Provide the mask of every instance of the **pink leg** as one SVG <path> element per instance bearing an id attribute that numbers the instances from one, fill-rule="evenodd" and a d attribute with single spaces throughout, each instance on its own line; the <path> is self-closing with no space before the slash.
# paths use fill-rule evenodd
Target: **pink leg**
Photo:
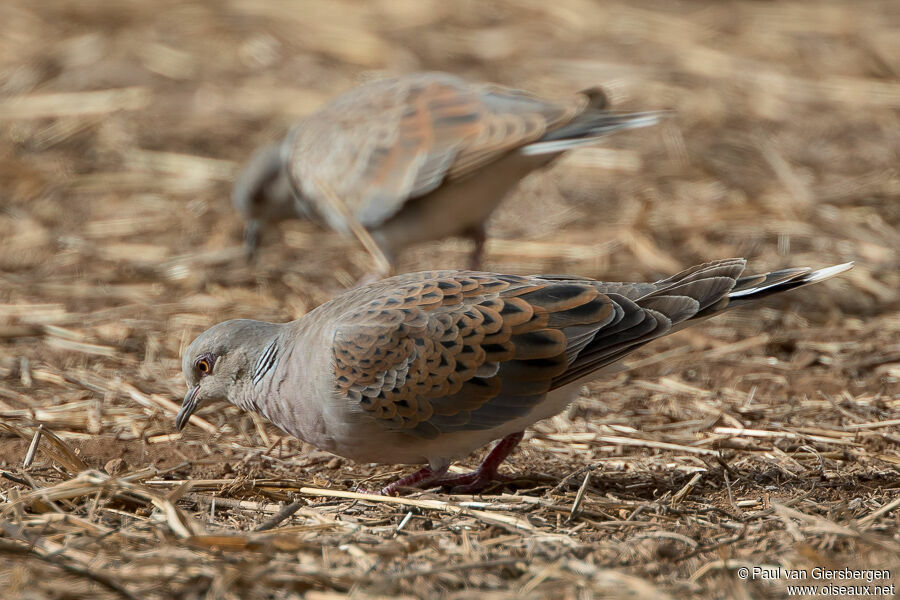
<path id="1" fill-rule="evenodd" d="M 380 491 L 384 495 L 392 495 L 403 487 L 450 487 L 452 493 L 460 493 L 464 494 L 477 492 L 494 481 L 507 479 L 498 474 L 498 468 L 523 438 L 525 432 L 518 432 L 503 438 L 490 452 L 475 471 L 468 473 L 453 475 L 446 475 L 446 469 L 436 472 L 426 467 L 387 486 Z"/>
<path id="2" fill-rule="evenodd" d="M 424 467 L 418 471 L 397 480 L 386 486 L 380 490 L 380 495 L 393 496 L 401 489 L 407 487 L 417 487 L 422 488 L 431 484 L 436 480 L 438 480 L 447 472 L 447 466 L 440 470 L 434 471 L 428 467 Z"/>
<path id="3" fill-rule="evenodd" d="M 498 474 L 499 467 L 520 442 L 523 438 L 525 432 L 518 432 L 503 438 L 490 452 L 475 471 L 457 475 L 450 475 L 431 482 L 432 486 L 437 485 L 451 487 L 451 492 L 464 494 L 473 493 L 481 490 L 494 481 L 508 479 Z"/>

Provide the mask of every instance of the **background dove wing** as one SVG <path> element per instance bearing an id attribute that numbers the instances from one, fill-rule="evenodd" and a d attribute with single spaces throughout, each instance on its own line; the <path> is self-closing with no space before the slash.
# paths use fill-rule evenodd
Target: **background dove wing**
<path id="1" fill-rule="evenodd" d="M 514 149 L 539 138 L 549 129 L 569 121 L 582 110 L 587 100 L 581 96 L 566 104 L 549 103 L 517 90 L 490 85 L 470 84 L 447 74 L 426 73 L 413 76 L 379 81 L 364 85 L 342 96 L 297 126 L 290 135 L 287 144 L 287 159 L 293 180 L 330 225 L 340 230 L 347 228 L 322 186 L 330 188 L 364 226 L 378 226 L 396 213 L 407 200 L 425 195 L 440 186 L 445 179 L 463 177 Z"/>

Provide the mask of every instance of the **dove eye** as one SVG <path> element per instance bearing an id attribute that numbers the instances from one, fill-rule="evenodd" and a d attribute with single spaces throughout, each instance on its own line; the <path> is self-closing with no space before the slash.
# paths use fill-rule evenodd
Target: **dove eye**
<path id="1" fill-rule="evenodd" d="M 196 359 L 194 365 L 195 367 L 202 377 L 211 374 L 215 361 L 215 357 L 209 354 L 204 354 Z"/>

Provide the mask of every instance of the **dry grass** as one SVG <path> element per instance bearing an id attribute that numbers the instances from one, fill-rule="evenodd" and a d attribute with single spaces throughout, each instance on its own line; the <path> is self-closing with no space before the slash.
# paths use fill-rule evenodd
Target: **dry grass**
<path id="1" fill-rule="evenodd" d="M 740 580 L 739 566 L 883 568 L 900 574 L 900 295 L 900 178 L 900 9 L 895 1 L 604 3 L 584 0 L 461 2 L 439 0 L 146 2 L 8 0 L 0 4 L 0 452 L 0 585 L 6 598 L 331 598 L 335 597 L 570 598 L 611 597 L 775 598 L 785 596 L 787 581 Z M 488 266 L 512 272 L 568 272 L 611 279 L 650 278 L 711 258 L 746 255 L 755 269 L 857 261 L 848 275 L 672 336 L 631 358 L 635 370 L 592 385 L 568 413 L 537 425 L 508 465 L 522 479 L 474 498 L 431 492 L 398 500 L 346 493 L 357 484 L 379 485 L 399 473 L 394 467 L 354 464 L 302 445 L 259 420 L 223 406 L 206 407 L 197 425 L 174 434 L 173 414 L 182 395 L 179 352 L 202 328 L 229 317 L 292 320 L 333 295 L 370 268 L 370 257 L 352 240 L 342 240 L 303 224 L 290 224 L 269 238 L 256 268 L 241 261 L 238 223 L 228 204 L 228 184 L 239 161 L 326 98 L 379 71 L 447 70 L 558 95 L 602 83 L 620 108 L 677 110 L 665 127 L 620 135 L 605 148 L 580 151 L 524 185 L 493 222 Z M 466 242 L 450 241 L 402 256 L 403 270 L 458 265 L 466 256 Z"/>

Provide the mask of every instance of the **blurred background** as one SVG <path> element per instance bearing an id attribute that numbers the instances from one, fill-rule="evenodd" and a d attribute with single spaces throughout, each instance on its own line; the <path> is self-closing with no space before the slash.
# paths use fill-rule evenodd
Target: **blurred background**
<path id="1" fill-rule="evenodd" d="M 0 4 L 0 412 L 3 466 L 24 482 L 0 481 L 6 503 L 43 487 L 66 484 L 87 466 L 112 474 L 171 469 L 169 478 L 314 478 L 316 484 L 350 487 L 363 476 L 386 477 L 393 471 L 325 458 L 250 416 L 218 406 L 199 411 L 209 426 L 172 435 L 173 407 L 183 395 L 179 353 L 203 328 L 230 317 L 293 320 L 347 287 L 371 268 L 370 257 L 352 240 L 301 222 L 284 223 L 268 236 L 255 267 L 243 262 L 240 222 L 230 206 L 230 182 L 244 159 L 333 96 L 369 79 L 418 70 L 441 70 L 560 98 L 599 84 L 619 110 L 674 110 L 663 126 L 615 135 L 602 147 L 577 150 L 525 181 L 491 221 L 485 268 L 516 273 L 561 272 L 607 279 L 655 279 L 708 259 L 745 255 L 752 271 L 856 262 L 851 273 L 674 336 L 637 355 L 633 374 L 597 384 L 569 413 L 539 426 L 532 443 L 546 445 L 512 466 L 547 473 L 557 481 L 594 458 L 617 454 L 617 475 L 590 492 L 632 494 L 642 503 L 682 488 L 684 480 L 638 479 L 652 465 L 678 473 L 663 453 L 587 444 L 575 451 L 552 436 L 601 430 L 676 443 L 717 435 L 709 415 L 732 415 L 717 424 L 771 430 L 814 423 L 834 428 L 899 418 L 900 338 L 900 4 L 894 0 L 764 2 L 532 0 L 206 1 L 6 0 Z M 898 430 L 853 428 L 863 455 L 827 443 L 794 463 L 836 472 L 847 488 L 822 487 L 821 506 L 859 497 L 854 519 L 877 510 L 897 487 Z M 54 544 L 78 537 L 84 565 L 108 551 L 132 567 L 142 560 L 96 541 L 116 528 L 137 527 L 132 548 L 152 554 L 153 503 L 117 505 L 98 517 L 87 498 L 74 494 L 53 509 L 97 524 L 55 531 Z M 658 567 L 656 550 L 625 535 L 591 550 L 595 564 L 616 565 L 669 593 L 750 594 L 726 578 L 685 583 L 704 561 Z M 152 597 L 199 597 L 232 575 L 249 586 L 246 597 L 273 597 L 230 571 L 229 560 L 199 554 L 209 570 L 169 571 L 161 578 L 125 582 Z M 760 454 L 739 455 L 747 500 L 771 493 L 779 471 L 810 475 L 787 461 L 776 436 L 760 437 Z M 468 241 L 450 240 L 413 249 L 399 257 L 399 271 L 466 265 Z M 521 589 L 532 575 L 515 572 L 490 579 L 428 577 L 426 588 L 381 587 L 391 593 L 470 589 Z M 54 584 L 39 581 L 40 565 L 26 559 L 0 574 L 19 597 L 57 597 Z M 800 560 L 795 538 L 780 527 L 763 546 L 744 545 L 748 554 L 766 545 L 767 561 Z M 23 464 L 39 423 L 58 433 L 60 447 Z M 859 546 L 823 549 L 820 531 L 809 546 L 842 567 Z M 285 499 L 284 494 L 219 487 L 222 498 Z M 307 458 L 273 464 L 261 458 L 275 443 Z M 717 478 L 704 493 L 729 508 L 733 491 Z M 335 550 L 329 559 L 359 575 L 366 562 Z M 208 505 L 190 496 L 179 505 L 207 525 Z M 238 511 L 225 519 L 229 528 L 252 529 L 254 519 Z M 332 580 L 313 579 L 309 589 L 347 591 Z M 74 584 L 115 596 L 116 592 L 72 575 Z M 472 545 L 435 525 L 450 545 Z M 199 555 L 169 549 L 186 565 Z M 514 541 L 495 547 L 518 557 Z M 783 492 L 789 497 L 808 491 L 806 484 Z"/>

